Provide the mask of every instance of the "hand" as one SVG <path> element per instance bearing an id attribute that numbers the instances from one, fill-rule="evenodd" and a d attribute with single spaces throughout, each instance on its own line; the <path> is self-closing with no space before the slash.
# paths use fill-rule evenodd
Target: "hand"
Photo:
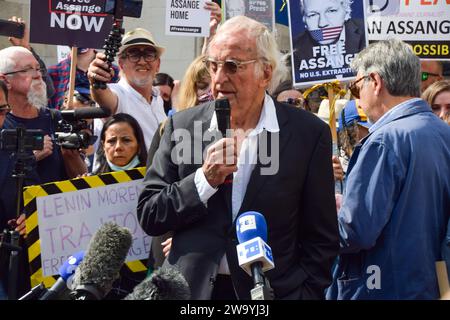
<path id="1" fill-rule="evenodd" d="M 333 156 L 332 158 L 333 172 L 335 181 L 336 180 L 340 180 L 342 181 L 344 177 L 344 172 L 340 162 L 337 156 Z"/>
<path id="2" fill-rule="evenodd" d="M 26 219 L 25 214 L 22 213 L 17 220 L 16 223 L 17 227 L 16 225 L 15 231 L 18 231 L 21 236 L 25 236 L 23 237 L 26 238 Z"/>
<path id="3" fill-rule="evenodd" d="M 29 29 L 26 24 L 24 20 L 23 19 L 19 17 L 14 16 L 7 20 L 12 21 L 24 24 L 25 26 L 24 31 L 24 35 L 22 39 L 13 37 L 9 37 L 8 39 L 12 45 L 17 46 L 21 46 L 26 48 L 30 50 L 31 49 L 29 41 Z"/>
<path id="4" fill-rule="evenodd" d="M 237 153 L 236 138 L 223 138 L 218 141 L 208 148 L 206 158 L 202 168 L 208 183 L 215 188 L 224 182 L 227 176 L 237 171 Z"/>
<path id="5" fill-rule="evenodd" d="M 21 214 L 18 219 L 12 219 L 7 222 L 8 225 L 13 228 L 20 233 L 19 234 L 19 235 L 23 235 L 25 239 L 26 237 L 26 219 L 25 214 Z"/>
<path id="6" fill-rule="evenodd" d="M 42 150 L 34 150 L 33 152 L 37 162 L 49 156 L 53 153 L 53 144 L 52 140 L 49 135 L 45 135 L 44 140 L 44 146 Z"/>
<path id="7" fill-rule="evenodd" d="M 166 257 L 168 256 L 170 252 L 170 248 L 172 248 L 172 238 L 168 238 L 166 241 L 162 242 L 161 243 L 162 247 L 163 245 L 163 249 L 164 257 Z"/>
<path id="8" fill-rule="evenodd" d="M 210 20 L 210 37 L 212 37 L 215 33 L 218 26 L 221 21 L 222 15 L 220 6 L 216 3 L 211 1 L 206 1 L 205 4 L 204 8 L 211 11 Z"/>
<path id="9" fill-rule="evenodd" d="M 98 52 L 94 60 L 90 64 L 88 70 L 87 75 L 91 84 L 93 84 L 95 80 L 104 82 L 109 83 L 114 75 L 114 70 L 108 66 L 106 60 L 106 56 L 103 52 Z"/>

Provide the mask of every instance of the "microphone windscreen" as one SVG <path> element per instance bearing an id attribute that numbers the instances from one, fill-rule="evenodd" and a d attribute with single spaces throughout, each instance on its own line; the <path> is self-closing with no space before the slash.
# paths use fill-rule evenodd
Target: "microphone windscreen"
<path id="1" fill-rule="evenodd" d="M 181 273 L 174 267 L 162 267 L 151 274 L 151 276 L 147 278 L 135 287 L 132 293 L 126 296 L 124 300 L 190 300 L 190 290 L 187 282 Z"/>
<path id="2" fill-rule="evenodd" d="M 90 240 L 88 247 L 83 260 L 75 272 L 73 280 L 73 287 L 76 291 L 78 286 L 94 286 L 104 297 L 112 288 L 113 282 L 118 279 L 120 270 L 126 258 L 132 243 L 132 235 L 128 229 L 121 227 L 112 222 L 103 224 Z"/>
<path id="3" fill-rule="evenodd" d="M 267 225 L 266 221 L 264 217 L 261 213 L 253 211 L 249 211 L 240 215 L 236 221 L 236 231 L 239 244 L 255 238 L 259 237 L 267 243 Z"/>

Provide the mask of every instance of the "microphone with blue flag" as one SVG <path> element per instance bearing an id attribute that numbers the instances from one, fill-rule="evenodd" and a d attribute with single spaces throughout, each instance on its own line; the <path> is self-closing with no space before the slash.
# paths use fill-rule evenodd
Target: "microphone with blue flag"
<path id="1" fill-rule="evenodd" d="M 273 292 L 268 281 L 263 273 L 274 268 L 274 262 L 271 249 L 266 242 L 267 240 L 267 225 L 264 217 L 260 212 L 250 211 L 242 214 L 237 218 L 236 225 L 237 236 L 239 243 L 237 246 L 237 251 L 239 266 L 253 278 L 254 287 L 251 291 L 251 296 L 252 300 L 273 300 Z"/>
<path id="2" fill-rule="evenodd" d="M 68 288 L 72 287 L 71 286 L 72 279 L 76 269 L 84 258 L 84 251 L 79 251 L 68 258 L 60 268 L 59 271 L 60 278 L 56 282 L 39 300 L 53 300 L 59 297 L 60 294 Z"/>

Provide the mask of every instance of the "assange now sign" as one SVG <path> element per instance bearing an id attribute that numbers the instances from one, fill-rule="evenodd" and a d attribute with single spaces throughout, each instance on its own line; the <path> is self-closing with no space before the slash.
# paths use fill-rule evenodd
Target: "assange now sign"
<path id="1" fill-rule="evenodd" d="M 39 43 L 94 48 L 101 48 L 112 27 L 113 17 L 104 13 L 105 11 L 105 0 L 31 0 L 30 13 L 30 41 L 34 43 Z"/>

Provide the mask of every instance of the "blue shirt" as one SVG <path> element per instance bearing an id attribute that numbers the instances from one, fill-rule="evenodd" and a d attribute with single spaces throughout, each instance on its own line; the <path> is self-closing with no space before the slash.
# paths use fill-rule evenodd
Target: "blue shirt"
<path id="1" fill-rule="evenodd" d="M 435 269 L 435 262 L 441 259 L 440 251 L 450 213 L 450 127 L 434 115 L 426 102 L 420 99 L 411 99 L 392 109 L 376 122 L 370 129 L 369 135 L 356 147 L 349 164 L 346 193 L 341 209 L 338 214 L 341 249 L 341 253 L 333 277 L 333 283 L 327 293 L 327 299 L 435 299 L 439 297 L 439 293 Z"/>

